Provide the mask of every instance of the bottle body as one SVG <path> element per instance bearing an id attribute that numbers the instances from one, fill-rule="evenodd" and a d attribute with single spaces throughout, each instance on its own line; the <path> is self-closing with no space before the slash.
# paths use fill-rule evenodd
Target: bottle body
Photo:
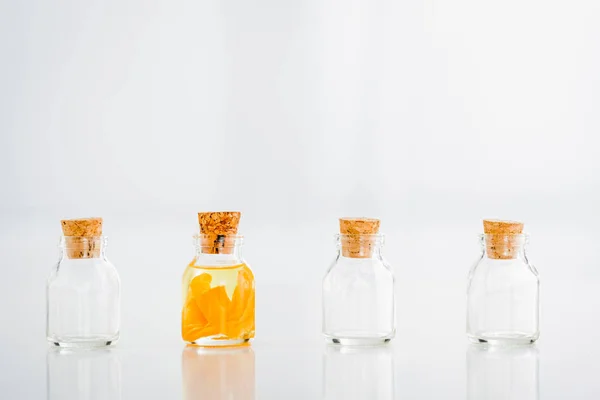
<path id="1" fill-rule="evenodd" d="M 539 336 L 539 279 L 537 271 L 529 262 L 525 254 L 526 237 L 522 235 L 505 240 L 515 249 L 513 256 L 501 258 L 490 256 L 490 252 L 486 248 L 486 240 L 489 241 L 488 235 L 482 235 L 483 252 L 481 258 L 472 269 L 469 276 L 467 308 L 467 335 L 471 341 L 479 343 L 502 344 L 525 344 L 535 342 Z"/>
<path id="2" fill-rule="evenodd" d="M 104 253 L 105 237 L 85 239 L 96 244 L 96 250 L 76 257 L 67 241 L 63 238 L 63 248 L 59 262 L 53 270 L 47 282 L 47 340 L 56 346 L 69 347 L 95 347 L 111 345 L 119 339 L 120 319 L 120 280 L 116 269 L 106 258 Z"/>
<path id="3" fill-rule="evenodd" d="M 335 344 L 358 345 L 371 345 L 387 342 L 395 336 L 395 318 L 394 277 L 391 269 L 381 256 L 380 248 L 383 238 L 379 235 L 367 235 L 371 241 L 377 245 L 363 257 L 353 257 L 345 256 L 341 250 L 324 278 L 322 295 L 323 307 L 323 334 L 327 341 Z M 338 236 L 338 245 L 340 249 L 344 239 L 343 235 Z"/>
<path id="4" fill-rule="evenodd" d="M 255 327 L 255 285 L 253 272 L 243 260 L 240 253 L 241 238 L 236 238 L 231 249 L 223 250 L 219 253 L 204 252 L 203 247 L 199 246 L 196 256 L 185 270 L 182 283 L 183 300 L 182 319 L 182 339 L 189 343 L 204 346 L 231 346 L 244 344 L 254 337 Z"/>

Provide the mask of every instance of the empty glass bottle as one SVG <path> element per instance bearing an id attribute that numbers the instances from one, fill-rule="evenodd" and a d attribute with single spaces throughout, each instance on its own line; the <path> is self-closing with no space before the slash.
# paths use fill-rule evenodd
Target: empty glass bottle
<path id="1" fill-rule="evenodd" d="M 94 347 L 110 345 L 118 341 L 120 322 L 120 281 L 116 269 L 105 256 L 106 237 L 102 236 L 102 219 L 96 218 L 75 220 L 63 220 L 62 224 L 64 236 L 61 238 L 59 262 L 52 271 L 47 282 L 47 340 L 56 346 L 69 347 Z"/>
<path id="2" fill-rule="evenodd" d="M 539 336 L 539 279 L 537 270 L 529 262 L 526 255 L 527 236 L 522 233 L 523 223 L 508 221 L 484 220 L 484 235 L 480 236 L 482 251 L 481 257 L 471 270 L 469 275 L 467 309 L 467 335 L 471 341 L 479 343 L 502 344 L 525 344 L 535 342 Z"/>
<path id="3" fill-rule="evenodd" d="M 255 288 L 254 275 L 242 257 L 241 250 L 243 238 L 236 235 L 240 212 L 208 212 L 199 214 L 201 235 L 195 236 L 196 255 L 184 271 L 182 286 L 183 298 L 182 323 L 182 339 L 189 343 L 204 346 L 232 346 L 244 344 L 254 337 L 255 329 Z"/>
<path id="4" fill-rule="evenodd" d="M 344 218 L 340 220 L 340 233 L 337 237 L 338 255 L 328 271 L 323 281 L 322 299 L 323 303 L 323 334 L 328 342 L 347 345 L 369 345 L 387 342 L 395 336 L 394 276 L 391 269 L 380 254 L 383 243 L 383 235 L 378 234 L 379 220 L 360 218 L 356 219 Z"/>

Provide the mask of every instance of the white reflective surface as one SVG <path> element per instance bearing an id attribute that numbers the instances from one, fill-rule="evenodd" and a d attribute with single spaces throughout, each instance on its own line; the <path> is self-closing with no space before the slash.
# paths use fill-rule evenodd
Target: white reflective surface
<path id="1" fill-rule="evenodd" d="M 596 399 L 600 394 L 597 366 L 600 355 L 600 342 L 594 339 L 600 324 L 600 263 L 595 248 L 600 241 L 600 234 L 592 230 L 565 236 L 565 227 L 537 226 L 532 235 L 530 255 L 541 275 L 541 337 L 536 347 L 489 351 L 468 345 L 465 333 L 466 282 L 469 269 L 478 254 L 477 226 L 404 225 L 401 230 L 386 229 L 387 245 L 384 249 L 396 276 L 398 336 L 386 347 L 358 349 L 329 348 L 321 338 L 321 280 L 335 251 L 335 221 L 329 226 L 310 223 L 299 224 L 297 232 L 274 236 L 269 229 L 246 228 L 245 256 L 255 272 L 257 281 L 257 334 L 251 348 L 221 351 L 186 348 L 180 338 L 181 274 L 194 253 L 187 227 L 165 219 L 148 223 L 121 215 L 110 215 L 106 226 L 111 235 L 111 245 L 107 251 L 122 275 L 122 336 L 114 349 L 83 352 L 49 349 L 45 339 L 45 279 L 55 260 L 60 224 L 34 217 L 19 219 L 27 225 L 11 224 L 13 231 L 0 231 L 5 265 L 4 278 L 0 280 L 0 397 L 8 399 L 242 399 L 446 399 L 450 400 L 543 399 Z M 292 250 L 311 249 L 307 253 Z"/>

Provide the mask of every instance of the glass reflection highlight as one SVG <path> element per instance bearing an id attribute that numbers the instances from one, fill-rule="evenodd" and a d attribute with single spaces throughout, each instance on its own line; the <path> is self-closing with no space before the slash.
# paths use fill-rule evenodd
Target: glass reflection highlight
<path id="1" fill-rule="evenodd" d="M 539 352 L 535 346 L 521 346 L 497 348 L 478 345 L 469 345 L 467 352 L 467 367 L 468 373 L 467 380 L 468 391 L 467 400 L 503 400 L 507 399 L 534 400 L 539 400 Z"/>
<path id="2" fill-rule="evenodd" d="M 255 400 L 255 356 L 251 347 L 223 348 L 206 348 L 189 345 L 184 348 L 182 355 L 183 394 L 184 400 L 200 399 L 223 400 Z"/>
<path id="3" fill-rule="evenodd" d="M 348 347 L 329 345 L 325 347 L 323 374 L 323 399 L 330 400 L 349 399 L 394 400 L 394 364 L 391 346 L 361 347 Z"/>
<path id="4" fill-rule="evenodd" d="M 103 400 L 107 399 L 121 400 L 121 365 L 119 357 L 112 349 L 77 349 L 49 348 L 47 355 L 47 400 Z"/>

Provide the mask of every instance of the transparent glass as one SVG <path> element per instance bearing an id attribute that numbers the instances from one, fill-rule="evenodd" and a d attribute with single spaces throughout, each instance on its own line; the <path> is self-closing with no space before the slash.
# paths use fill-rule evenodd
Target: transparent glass
<path id="1" fill-rule="evenodd" d="M 221 236 L 216 238 L 203 235 L 194 236 L 196 255 L 185 270 L 182 283 L 183 304 L 182 317 L 182 337 L 185 342 L 202 346 L 229 346 L 242 345 L 254 337 L 255 331 L 255 283 L 253 273 L 242 257 L 241 251 L 243 239 L 241 236 Z"/>
<path id="2" fill-rule="evenodd" d="M 118 400 L 122 399 L 121 363 L 118 355 L 112 348 L 68 349 L 51 347 L 48 351 L 47 358 L 47 400 L 54 400 L 83 399 L 90 400 L 103 400 L 107 399 Z"/>
<path id="3" fill-rule="evenodd" d="M 394 367 L 392 349 L 388 346 L 354 347 L 327 345 L 324 353 L 323 386 L 323 399 L 328 400 L 353 399 L 363 399 L 394 400 Z"/>
<path id="4" fill-rule="evenodd" d="M 348 345 L 373 345 L 390 341 L 395 336 L 395 317 L 394 278 L 392 270 L 382 257 L 381 250 L 384 240 L 382 235 L 362 235 L 357 239 L 356 234 L 351 238 L 347 235 L 336 235 L 338 255 L 324 277 L 322 292 L 323 319 L 322 324 L 324 336 L 329 343 Z M 362 252 L 360 257 L 350 257 L 342 250 L 349 240 L 358 240 Z"/>
<path id="5" fill-rule="evenodd" d="M 120 319 L 120 280 L 116 269 L 105 256 L 106 237 L 62 237 L 60 243 L 60 259 L 47 280 L 47 340 L 56 346 L 69 347 L 96 347 L 114 344 L 119 339 Z"/>
<path id="6" fill-rule="evenodd" d="M 255 400 L 255 357 L 252 348 L 248 346 L 225 348 L 212 348 L 187 345 L 184 349 L 182 355 L 183 395 L 184 400 L 208 399 L 215 400 Z"/>
<path id="7" fill-rule="evenodd" d="M 534 345 L 525 346 L 493 347 L 474 344 L 470 344 L 467 353 L 467 400 L 504 400 L 508 399 L 529 400 L 539 400 L 539 351 Z"/>
<path id="8" fill-rule="evenodd" d="M 528 240 L 527 235 L 481 235 L 482 254 L 480 259 L 472 268 L 469 275 L 467 295 L 467 336 L 473 342 L 505 345 L 534 343 L 539 337 L 539 279 L 537 270 L 529 262 L 526 255 L 526 247 Z M 495 247 L 490 247 L 493 242 Z"/>

